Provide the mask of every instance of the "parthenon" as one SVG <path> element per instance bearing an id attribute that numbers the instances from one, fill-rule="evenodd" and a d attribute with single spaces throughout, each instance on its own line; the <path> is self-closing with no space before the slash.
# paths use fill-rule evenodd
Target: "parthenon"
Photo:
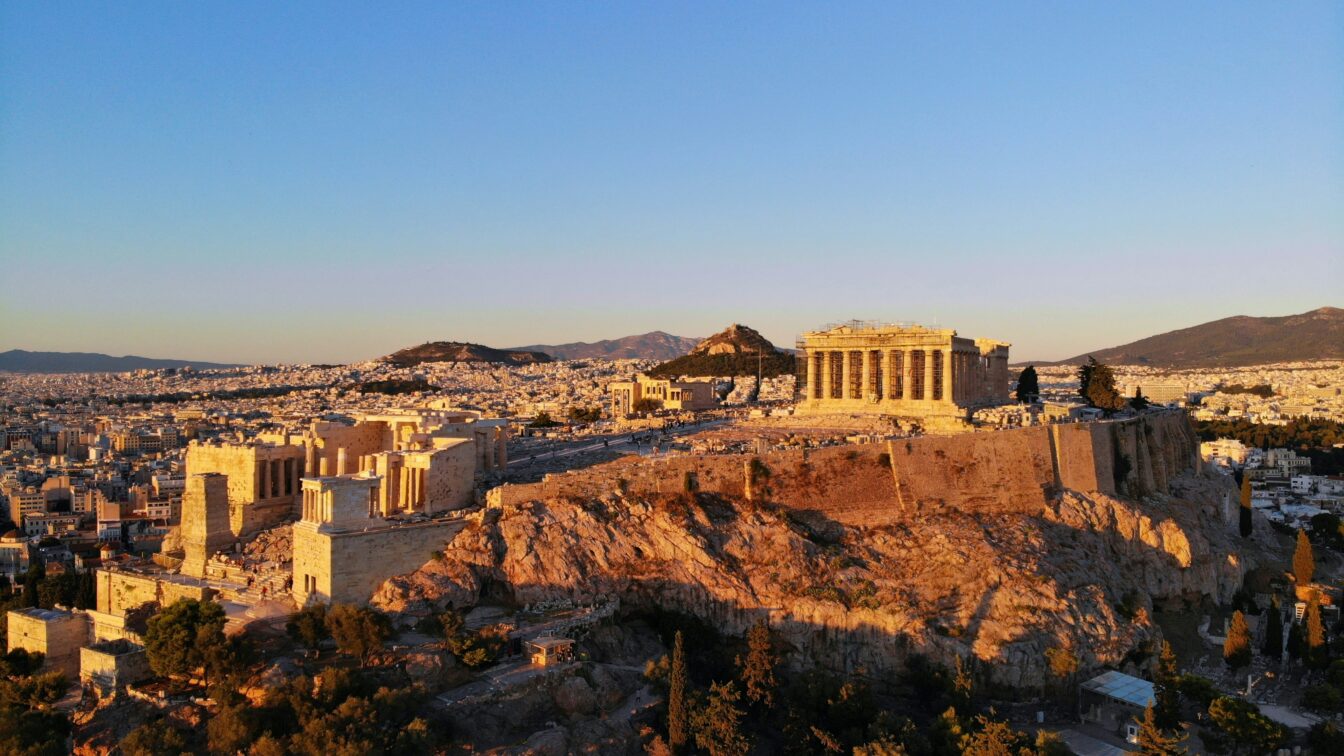
<path id="1" fill-rule="evenodd" d="M 960 338 L 954 330 L 903 324 L 885 324 L 853 321 L 802 334 L 797 343 L 807 366 L 799 410 L 808 413 L 860 412 L 923 420 L 964 418 L 970 409 L 1009 400 L 1008 356 L 1010 344 L 996 340 Z"/>

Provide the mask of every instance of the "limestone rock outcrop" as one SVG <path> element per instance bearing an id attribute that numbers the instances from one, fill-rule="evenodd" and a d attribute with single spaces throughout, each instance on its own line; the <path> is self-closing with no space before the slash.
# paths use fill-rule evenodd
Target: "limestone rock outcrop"
<path id="1" fill-rule="evenodd" d="M 868 528 L 718 494 L 609 494 L 597 499 L 563 498 L 509 504 L 456 536 L 439 559 L 417 572 L 384 583 L 374 603 L 388 611 L 416 613 L 451 602 L 459 608 L 473 603 L 486 585 L 509 590 L 521 604 L 562 598 L 584 603 L 616 596 L 626 606 L 664 607 L 696 615 L 736 635 L 765 617 L 802 660 L 877 674 L 898 668 L 910 652 L 926 653 L 949 664 L 955 656 L 975 660 L 996 681 L 1017 686 L 1040 685 L 1045 673 L 1044 650 L 1061 645 L 1078 655 L 1084 669 L 1120 664 L 1131 650 L 1158 636 L 1149 616 L 1151 598 L 1185 595 L 1230 596 L 1240 585 L 1242 572 L 1223 513 L 1227 482 L 1187 470 L 1169 481 L 1169 491 L 1133 501 L 1097 492 L 1065 491 L 1034 511 L 966 512 L 947 507 L 899 522 Z"/>

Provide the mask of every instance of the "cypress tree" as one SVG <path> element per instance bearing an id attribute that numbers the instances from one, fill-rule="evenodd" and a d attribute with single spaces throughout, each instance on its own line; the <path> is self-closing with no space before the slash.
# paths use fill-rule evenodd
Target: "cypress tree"
<path id="1" fill-rule="evenodd" d="M 1020 374 L 1015 394 L 1016 398 L 1019 402 L 1026 403 L 1035 401 L 1039 396 L 1039 381 L 1037 373 L 1033 365 L 1027 365 Z"/>
<path id="2" fill-rule="evenodd" d="M 1084 400 L 1088 400 L 1088 393 L 1095 366 L 1098 364 L 1094 357 L 1089 356 L 1088 361 L 1080 365 L 1078 372 L 1079 388 L 1079 394 Z"/>
<path id="3" fill-rule="evenodd" d="M 747 633 L 748 652 L 745 658 L 739 656 L 736 660 L 741 672 L 740 677 L 743 683 L 747 698 L 768 708 L 774 704 L 774 691 L 777 685 L 775 676 L 776 658 L 774 653 L 769 629 L 763 621 L 752 627 Z"/>
<path id="4" fill-rule="evenodd" d="M 1249 664 L 1252 654 L 1250 632 L 1243 613 L 1238 610 L 1233 613 L 1228 633 L 1225 639 L 1223 651 L 1224 660 L 1231 669 L 1236 670 Z"/>
<path id="5" fill-rule="evenodd" d="M 1175 655 L 1170 643 L 1164 640 L 1154 679 L 1155 714 L 1158 726 L 1167 730 L 1173 730 L 1180 726 L 1180 696 L 1177 684 L 1178 673 Z"/>
<path id="6" fill-rule="evenodd" d="M 1314 554 L 1309 540 L 1304 530 L 1299 529 L 1293 559 L 1293 570 L 1298 586 L 1304 586 L 1309 585 L 1314 574 Z"/>
<path id="7" fill-rule="evenodd" d="M 1243 477 L 1240 495 L 1240 533 L 1243 538 L 1248 538 L 1251 534 L 1253 521 L 1252 520 L 1251 485 L 1249 477 Z"/>
<path id="8" fill-rule="evenodd" d="M 1188 736 L 1183 733 L 1178 735 L 1168 735 L 1158 724 L 1153 705 L 1149 704 L 1146 708 L 1142 719 L 1138 720 L 1139 726 L 1137 741 L 1140 753 L 1146 756 L 1182 756 L 1188 752 L 1184 745 Z"/>
<path id="9" fill-rule="evenodd" d="M 1309 665 L 1322 668 L 1328 664 L 1329 660 L 1324 627 L 1322 622 L 1318 600 L 1314 598 L 1308 602 L 1304 618 L 1304 630 L 1306 650 L 1306 658 Z"/>
<path id="10" fill-rule="evenodd" d="M 669 675 L 668 719 L 668 743 L 674 752 L 685 747 L 688 736 L 688 719 L 686 707 L 686 692 L 687 672 L 684 654 L 682 633 L 678 630 L 675 635 L 673 653 Z"/>
<path id="11" fill-rule="evenodd" d="M 1263 653 L 1276 662 L 1282 660 L 1284 641 L 1282 611 L 1277 594 L 1272 600 L 1270 610 L 1267 614 L 1267 622 L 1265 643 Z"/>

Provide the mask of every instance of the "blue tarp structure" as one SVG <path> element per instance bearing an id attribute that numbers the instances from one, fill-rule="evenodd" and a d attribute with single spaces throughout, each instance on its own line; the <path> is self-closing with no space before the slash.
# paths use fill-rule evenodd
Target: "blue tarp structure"
<path id="1" fill-rule="evenodd" d="M 1082 683 L 1081 688 L 1086 691 L 1094 692 L 1102 696 L 1140 708 L 1146 708 L 1154 699 L 1154 687 L 1152 682 L 1116 671 L 1109 671 Z"/>

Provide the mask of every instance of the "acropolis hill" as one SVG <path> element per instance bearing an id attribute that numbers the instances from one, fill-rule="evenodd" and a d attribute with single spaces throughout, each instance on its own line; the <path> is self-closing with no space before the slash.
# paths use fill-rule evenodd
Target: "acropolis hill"
<path id="1" fill-rule="evenodd" d="M 764 617 L 811 661 L 873 673 L 898 668 L 907 652 L 921 651 L 945 660 L 968 655 L 985 663 L 986 673 L 1011 685 L 1037 685 L 1044 678 L 1044 649 L 1061 643 L 1080 652 L 1087 665 L 1120 664 L 1127 653 L 1159 632 L 1147 619 L 1130 621 L 1115 610 L 1131 592 L 1152 598 L 1207 595 L 1225 597 L 1238 587 L 1244 566 L 1228 554 L 1229 483 L 1201 473 L 1196 441 L 1184 416 L 1170 412 L 1124 422 L 1034 428 L 795 452 L 657 461 L 623 461 L 491 491 L 485 521 L 455 536 L 444 555 L 410 576 L 389 580 L 375 596 L 375 606 L 413 616 L 448 602 L 458 607 L 478 603 L 487 584 L 519 601 L 620 599 L 624 605 L 679 609 L 737 634 Z"/>

